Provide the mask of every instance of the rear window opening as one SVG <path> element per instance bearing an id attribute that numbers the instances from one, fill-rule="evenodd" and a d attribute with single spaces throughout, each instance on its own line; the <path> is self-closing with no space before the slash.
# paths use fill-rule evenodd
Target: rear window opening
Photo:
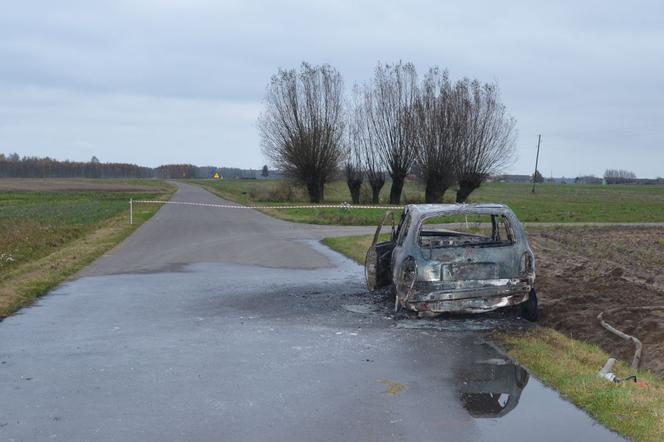
<path id="1" fill-rule="evenodd" d="M 452 247 L 488 247 L 510 245 L 514 243 L 514 237 L 507 218 L 503 215 L 497 214 L 456 214 L 452 215 L 437 216 L 426 218 L 422 223 L 418 235 L 418 243 L 420 247 L 430 249 Z"/>

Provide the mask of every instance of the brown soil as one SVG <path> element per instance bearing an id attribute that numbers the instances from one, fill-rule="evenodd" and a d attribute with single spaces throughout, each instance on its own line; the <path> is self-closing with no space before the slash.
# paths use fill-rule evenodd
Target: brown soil
<path id="1" fill-rule="evenodd" d="M 633 344 L 626 342 L 602 328 L 597 318 L 600 312 L 605 311 L 604 319 L 613 326 L 640 339 L 644 344 L 641 366 L 664 377 L 664 271 L 664 227 L 576 227 L 572 228 L 559 228 L 529 232 L 529 238 L 537 259 L 537 284 L 540 301 L 540 311 L 541 323 L 563 332 L 576 339 L 582 339 L 599 345 L 615 357 L 631 362 L 634 352 Z M 637 306 L 663 306 L 661 310 L 629 312 L 624 308 Z"/>
<path id="2" fill-rule="evenodd" d="M 0 191 L 21 191 L 44 192 L 59 192 L 76 191 L 83 192 L 92 191 L 115 192 L 161 192 L 165 186 L 155 185 L 143 185 L 124 182 L 119 179 L 117 183 L 112 180 L 78 179 L 51 179 L 9 178 L 2 178 L 0 181 Z"/>

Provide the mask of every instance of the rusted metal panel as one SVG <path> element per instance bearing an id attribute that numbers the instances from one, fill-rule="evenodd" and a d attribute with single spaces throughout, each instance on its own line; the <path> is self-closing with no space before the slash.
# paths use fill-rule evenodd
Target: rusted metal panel
<path id="1" fill-rule="evenodd" d="M 442 266 L 442 279 L 445 281 L 464 280 L 480 280 L 497 279 L 499 278 L 498 265 L 494 262 L 486 262 L 462 263 L 453 263 Z"/>

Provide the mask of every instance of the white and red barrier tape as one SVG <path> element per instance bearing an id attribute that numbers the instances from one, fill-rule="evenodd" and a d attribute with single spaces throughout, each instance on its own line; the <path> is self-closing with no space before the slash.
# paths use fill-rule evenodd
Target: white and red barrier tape
<path id="1" fill-rule="evenodd" d="M 133 224 L 133 204 L 163 204 L 182 205 L 208 207 L 221 208 L 244 209 L 321 209 L 338 208 L 347 210 L 354 209 L 366 209 L 395 210 L 402 209 L 404 206 L 383 206 L 361 205 L 353 205 L 346 203 L 338 204 L 334 205 L 330 204 L 291 205 L 270 205 L 272 206 L 255 205 L 223 204 L 201 203 L 192 202 L 172 201 L 144 200 L 132 200 L 130 202 L 130 224 Z"/>
<path id="2" fill-rule="evenodd" d="M 251 206 L 235 204 L 223 204 L 201 203 L 192 202 L 170 201 L 146 200 L 131 200 L 135 203 L 160 204 L 172 204 L 210 207 L 225 208 L 261 209 L 300 209 L 323 208 L 361 209 L 402 209 L 404 206 L 384 206 L 362 205 L 352 205 L 348 203 L 343 203 L 334 205 L 326 204 L 296 205 L 274 205 L 270 206 L 254 205 Z"/>

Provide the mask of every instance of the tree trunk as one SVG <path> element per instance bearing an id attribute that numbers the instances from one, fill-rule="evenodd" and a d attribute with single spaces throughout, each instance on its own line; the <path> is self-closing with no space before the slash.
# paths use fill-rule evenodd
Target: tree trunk
<path id="1" fill-rule="evenodd" d="M 372 204 L 379 204 L 380 200 L 380 193 L 382 188 L 384 184 L 384 182 L 380 182 L 382 183 L 371 183 L 372 193 Z"/>
<path id="2" fill-rule="evenodd" d="M 385 183 L 385 177 L 381 174 L 377 175 L 372 179 L 371 174 L 369 177 L 369 181 L 372 191 L 372 204 L 379 204 L 380 200 L 380 193 Z"/>
<path id="3" fill-rule="evenodd" d="M 347 185 L 349 189 L 351 195 L 352 203 L 355 204 L 360 204 L 360 194 L 361 186 L 363 181 L 360 179 L 347 179 Z"/>
<path id="4" fill-rule="evenodd" d="M 396 205 L 400 204 L 401 197 L 402 191 L 404 185 L 405 177 L 393 177 L 390 193 L 390 197 L 389 201 L 391 205 Z"/>
<path id="5" fill-rule="evenodd" d="M 461 181 L 459 184 L 459 188 L 456 195 L 456 203 L 465 203 L 470 194 L 477 188 L 480 186 L 474 182 L 466 181 Z"/>
<path id="6" fill-rule="evenodd" d="M 432 204 L 443 203 L 444 194 L 448 188 L 448 186 L 444 184 L 439 180 L 433 179 L 428 179 L 426 183 L 425 192 L 425 203 Z"/>
<path id="7" fill-rule="evenodd" d="M 310 203 L 319 203 L 323 201 L 323 196 L 324 190 L 322 184 L 317 180 L 312 180 L 308 182 L 307 181 L 306 186 L 309 197 Z"/>

